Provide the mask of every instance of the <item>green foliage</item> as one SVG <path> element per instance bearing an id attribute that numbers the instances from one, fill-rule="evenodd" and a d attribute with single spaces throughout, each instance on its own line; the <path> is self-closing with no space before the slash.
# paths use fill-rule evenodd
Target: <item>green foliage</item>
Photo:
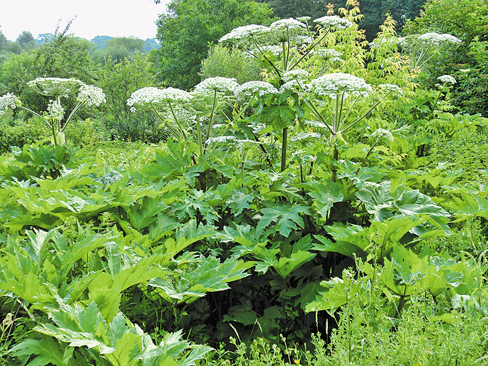
<path id="1" fill-rule="evenodd" d="M 172 1 L 168 6 L 168 13 L 161 14 L 157 22 L 158 28 L 157 37 L 162 47 L 153 53 L 159 73 L 159 79 L 166 85 L 186 90 L 190 89 L 197 84 L 199 80 L 198 75 L 200 71 L 202 62 L 208 53 L 209 45 L 213 43 L 236 26 L 252 23 L 263 24 L 269 24 L 270 10 L 264 5 L 252 1 L 218 0 L 207 2 L 202 0 L 194 1 L 185 0 L 181 1 Z"/>
<path id="2" fill-rule="evenodd" d="M 144 45 L 145 45 L 144 40 L 138 38 L 132 37 L 117 37 L 115 38 L 110 38 L 104 42 L 103 48 L 95 49 L 91 54 L 92 59 L 99 63 L 104 63 L 109 60 L 114 63 L 118 63 L 122 62 L 126 59 L 130 59 L 136 51 L 140 53 L 145 52 Z"/>
<path id="3" fill-rule="evenodd" d="M 230 78 L 235 78 L 239 84 L 254 80 L 262 80 L 261 68 L 258 62 L 254 59 L 246 56 L 242 51 L 237 48 L 230 49 L 219 45 L 214 45 L 209 51 L 207 58 L 203 60 L 201 74 L 202 80 L 212 77 L 220 76 Z"/>

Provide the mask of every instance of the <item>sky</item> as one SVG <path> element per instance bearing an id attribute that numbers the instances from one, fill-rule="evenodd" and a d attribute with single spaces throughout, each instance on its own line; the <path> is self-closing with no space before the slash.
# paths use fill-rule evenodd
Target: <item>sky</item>
<path id="1" fill-rule="evenodd" d="M 155 23 L 159 14 L 164 13 L 170 0 L 161 0 L 160 4 L 155 4 L 153 0 L 0 0 L 0 29 L 7 39 L 15 41 L 21 32 L 25 30 L 31 32 L 35 38 L 41 33 L 54 33 L 58 22 L 60 31 L 63 31 L 69 20 L 75 18 L 68 33 L 90 40 L 98 35 L 105 35 L 115 37 L 128 37 L 133 36 L 143 39 L 156 37 L 156 27 Z"/>

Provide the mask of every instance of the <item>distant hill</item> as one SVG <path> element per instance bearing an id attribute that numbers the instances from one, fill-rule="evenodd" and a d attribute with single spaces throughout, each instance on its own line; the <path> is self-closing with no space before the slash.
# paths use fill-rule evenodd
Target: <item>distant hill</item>
<path id="1" fill-rule="evenodd" d="M 108 36 L 104 35 L 97 35 L 90 41 L 92 44 L 94 49 L 102 49 L 106 48 L 107 41 L 115 37 Z M 156 39 L 147 38 L 144 44 L 144 48 L 145 52 L 149 52 L 153 49 L 159 49 L 160 45 Z M 42 33 L 44 34 L 39 34 L 36 40 L 37 43 L 40 44 L 50 40 L 54 35 L 51 33 Z"/>

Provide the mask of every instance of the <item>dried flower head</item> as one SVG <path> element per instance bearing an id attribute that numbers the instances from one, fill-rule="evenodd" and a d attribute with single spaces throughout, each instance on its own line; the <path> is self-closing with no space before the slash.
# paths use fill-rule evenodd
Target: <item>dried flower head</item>
<path id="1" fill-rule="evenodd" d="M 364 79 L 348 74 L 342 73 L 331 73 L 333 74 L 328 74 L 313 80 L 310 84 L 310 90 L 316 94 L 322 96 L 327 96 L 333 99 L 339 94 L 343 94 L 346 98 L 349 92 L 357 96 L 366 96 L 373 92 L 372 87 L 366 83 Z"/>
<path id="2" fill-rule="evenodd" d="M 71 94 L 78 92 L 81 86 L 85 84 L 79 80 L 75 79 L 56 78 L 52 77 L 46 78 L 38 78 L 34 80 L 28 82 L 29 87 L 38 93 L 45 96 L 60 97 L 65 97 Z"/>
<path id="3" fill-rule="evenodd" d="M 333 28 L 344 29 L 349 27 L 353 25 L 353 23 L 347 19 L 338 17 L 339 16 L 325 16 L 314 20 L 314 22 L 319 23 L 322 27 L 327 28 Z"/>
<path id="4" fill-rule="evenodd" d="M 3 115 L 9 108 L 14 109 L 16 108 L 16 100 L 18 99 L 14 94 L 8 93 L 7 94 L 0 97 L 0 115 Z"/>
<path id="5" fill-rule="evenodd" d="M 235 88 L 239 85 L 235 78 L 215 77 L 205 79 L 201 82 L 195 87 L 194 92 L 198 94 L 204 94 L 213 93 L 214 91 L 226 94 L 230 94 L 234 93 Z"/>

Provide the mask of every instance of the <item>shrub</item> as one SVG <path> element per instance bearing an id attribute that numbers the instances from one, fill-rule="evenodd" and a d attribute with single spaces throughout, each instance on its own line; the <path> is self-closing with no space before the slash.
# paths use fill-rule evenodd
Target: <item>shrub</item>
<path id="1" fill-rule="evenodd" d="M 242 51 L 236 48 L 230 49 L 219 44 L 210 49 L 208 56 L 202 63 L 202 70 L 200 74 L 203 80 L 207 78 L 221 76 L 221 77 L 236 78 L 238 83 L 241 84 L 248 81 L 258 80 L 262 80 L 261 74 L 261 68 L 258 61 L 251 57 L 247 57 Z"/>

